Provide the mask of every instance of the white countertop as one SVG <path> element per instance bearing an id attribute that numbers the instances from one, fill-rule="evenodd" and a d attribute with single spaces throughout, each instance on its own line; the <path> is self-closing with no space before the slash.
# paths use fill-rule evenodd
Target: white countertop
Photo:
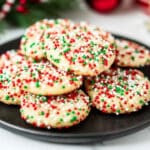
<path id="1" fill-rule="evenodd" d="M 150 141 L 149 143 L 150 135 L 150 127 L 131 135 L 126 136 L 121 138 L 108 141 L 102 143 L 98 143 L 86 145 L 70 145 L 49 143 L 35 140 L 18 135 L 15 134 L 1 128 L 0 129 L 0 150 L 35 150 L 55 150 L 59 149 L 72 150 L 81 150 L 79 149 L 86 150 L 120 150 L 120 149 L 124 150 L 132 148 L 132 149 L 141 150 L 150 147 Z M 122 10 L 118 10 L 117 12 L 107 15 L 105 15 L 99 14 L 90 10 L 85 7 L 80 11 L 74 12 L 69 12 L 68 14 L 64 14 L 65 16 L 66 17 L 72 19 L 76 21 L 83 20 L 90 22 L 99 26 L 101 26 L 105 29 L 110 31 L 114 33 L 116 33 L 130 37 L 140 41 L 148 45 L 150 45 L 150 32 L 148 33 L 144 27 L 144 22 L 149 18 L 146 16 L 140 11 L 136 9 Z M 9 29 L 4 34 L 0 33 L 0 43 L 2 43 L 6 41 L 14 38 L 22 34 L 25 31 L 22 29 Z"/>

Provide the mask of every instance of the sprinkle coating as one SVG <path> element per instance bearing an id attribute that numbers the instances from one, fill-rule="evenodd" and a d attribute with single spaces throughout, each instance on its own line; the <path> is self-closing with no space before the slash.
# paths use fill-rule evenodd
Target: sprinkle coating
<path id="1" fill-rule="evenodd" d="M 150 65 L 150 51 L 145 48 L 146 47 L 141 46 L 138 44 L 137 43 L 125 40 L 116 40 L 116 47 L 117 45 L 116 55 L 115 64 L 119 66 L 126 67 L 138 67 L 146 65 Z"/>
<path id="2" fill-rule="evenodd" d="M 143 105 L 147 105 L 150 100 L 150 81 L 146 78 L 144 77 L 143 73 L 135 69 L 126 69 L 116 68 L 112 68 L 95 77 L 91 78 L 87 78 L 85 82 L 86 88 L 86 90 L 90 97 L 91 97 L 93 106 L 95 107 L 104 113 L 108 113 L 123 114 L 137 111 L 142 108 Z"/>
<path id="3" fill-rule="evenodd" d="M 43 36 L 46 30 L 56 28 L 57 24 L 57 20 L 52 20 L 44 19 L 42 20 L 37 22 L 28 28 L 23 36 L 21 40 L 20 47 L 21 50 L 24 55 L 25 53 L 25 55 L 33 58 L 37 60 L 44 58 L 46 58 L 46 51 L 48 47 L 45 44 L 45 38 Z M 63 22 L 70 22 L 69 20 L 65 19 L 60 19 L 58 20 L 62 22 L 62 27 L 64 23 Z"/>
<path id="4" fill-rule="evenodd" d="M 16 73 L 18 70 L 16 65 L 8 64 L 10 65 L 6 65 L 2 67 L 1 66 L 0 73 L 0 102 L 2 102 L 6 104 L 17 105 L 21 104 L 20 103 L 20 97 L 21 97 L 23 93 L 24 93 L 26 92 L 22 91 L 20 87 L 21 85 L 17 79 L 16 77 Z"/>
<path id="5" fill-rule="evenodd" d="M 66 23 L 66 26 L 62 26 L 62 20 L 58 20 L 57 22 L 57 26 L 54 28 L 49 28 L 44 34 L 45 44 L 48 49 L 47 50 L 47 59 L 56 66 L 61 69 L 65 71 L 69 70 L 73 72 L 78 75 L 93 76 L 98 74 L 109 68 L 113 62 L 115 58 L 113 43 L 114 41 L 113 37 L 107 32 L 105 32 L 101 29 L 92 25 L 90 25 L 84 22 L 76 23 Z"/>
<path id="6" fill-rule="evenodd" d="M 46 128 L 50 129 L 51 128 L 67 128 L 77 124 L 84 120 L 88 115 L 90 111 L 90 105 L 89 98 L 84 92 L 80 90 L 76 90 L 66 95 L 56 96 L 44 97 L 46 96 L 38 96 L 30 94 L 28 94 L 23 97 L 22 98 L 21 103 L 21 107 L 20 111 L 22 119 L 23 119 L 28 123 L 33 125 L 37 127 Z"/>
<path id="7" fill-rule="evenodd" d="M 20 70 L 17 75 L 20 79 L 22 82 L 23 87 L 21 88 L 24 90 L 30 92 L 34 94 L 47 95 L 45 96 L 54 95 L 58 95 L 68 93 L 80 87 L 82 83 L 82 76 L 74 75 L 74 74 L 63 71 L 57 68 L 47 61 L 43 61 L 31 63 L 27 61 L 26 60 L 26 64 L 22 64 L 20 68 Z"/>

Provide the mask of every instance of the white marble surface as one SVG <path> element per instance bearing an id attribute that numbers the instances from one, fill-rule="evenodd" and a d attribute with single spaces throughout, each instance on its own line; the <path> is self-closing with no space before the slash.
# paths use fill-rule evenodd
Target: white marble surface
<path id="1" fill-rule="evenodd" d="M 1 128 L 0 129 L 0 150 L 35 150 L 55 150 L 59 149 L 72 150 L 81 150 L 79 149 L 85 150 L 83 149 L 90 150 L 120 150 L 120 149 L 124 150 L 132 148 L 132 149 L 141 150 L 148 148 L 150 145 L 149 138 L 150 140 L 150 127 L 131 135 L 126 136 L 121 138 L 108 141 L 102 143 L 98 143 L 86 145 L 71 145 L 57 144 L 38 141 L 31 139 L 18 135 L 9 132 Z M 102 15 L 97 13 L 90 10 L 85 7 L 83 7 L 83 9 L 77 12 L 73 12 L 66 14 L 63 15 L 66 17 L 72 19 L 76 21 L 83 20 L 90 22 L 99 26 L 101 26 L 105 29 L 110 31 L 114 33 L 118 33 L 135 39 L 147 44 L 148 45 L 150 45 L 150 33 L 148 33 L 144 27 L 144 23 L 148 18 L 140 11 L 136 9 L 134 10 L 135 9 L 124 10 L 124 9 L 116 11 L 115 13 L 108 15 Z M 22 34 L 25 31 L 22 29 L 11 29 L 2 34 L 0 34 L 0 43 L 2 43 L 9 40 L 14 38 Z"/>

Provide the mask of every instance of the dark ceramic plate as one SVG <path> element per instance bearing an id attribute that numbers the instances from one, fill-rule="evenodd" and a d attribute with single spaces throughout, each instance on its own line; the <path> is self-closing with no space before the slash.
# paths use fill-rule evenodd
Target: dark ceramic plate
<path id="1" fill-rule="evenodd" d="M 4 128 L 16 133 L 36 139 L 53 142 L 60 143 L 87 143 L 91 142 L 102 141 L 127 135 L 133 133 L 142 129 L 150 125 L 150 106 L 145 106 L 141 111 L 134 113 L 126 115 L 122 115 L 118 116 L 114 115 L 108 115 L 104 114 L 94 109 L 93 108 L 89 116 L 85 121 L 74 127 L 68 129 L 54 130 L 55 129 L 49 130 L 36 128 L 31 126 L 27 124 L 22 120 L 21 120 L 19 112 L 19 107 L 17 106 L 10 106 L 0 103 L 0 125 Z M 15 48 L 18 48 L 20 38 L 13 40 L 2 45 L 0 45 L 0 53 L 4 53 L 7 50 Z M 145 74 L 147 76 L 150 78 L 150 66 L 140 68 Z M 123 39 L 127 39 L 138 43 L 144 46 L 149 49 L 150 49 L 150 48 L 143 44 L 134 40 L 123 37 L 122 36 L 114 35 L 116 38 Z"/>

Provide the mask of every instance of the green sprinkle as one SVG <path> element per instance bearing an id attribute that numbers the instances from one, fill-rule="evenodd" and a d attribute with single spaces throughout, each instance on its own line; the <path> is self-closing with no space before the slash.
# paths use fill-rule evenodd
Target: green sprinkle
<path id="1" fill-rule="evenodd" d="M 53 58 L 54 62 L 59 63 L 60 63 L 60 59 L 54 59 Z"/>
<path id="2" fill-rule="evenodd" d="M 105 45 L 104 48 L 107 49 L 108 49 L 108 45 Z"/>
<path id="3" fill-rule="evenodd" d="M 87 58 L 86 55 L 83 55 L 82 58 L 85 59 Z"/>
<path id="4" fill-rule="evenodd" d="M 51 56 L 50 54 L 50 58 L 53 58 L 52 54 Z"/>
<path id="5" fill-rule="evenodd" d="M 124 95 L 124 91 L 121 87 L 117 86 L 116 87 L 115 89 L 116 93 L 117 93 L 121 95 L 121 96 Z"/>
<path id="6" fill-rule="evenodd" d="M 43 30 L 45 28 L 42 26 L 40 26 L 40 29 Z"/>
<path id="7" fill-rule="evenodd" d="M 63 122 L 63 118 L 60 118 L 60 122 Z"/>
<path id="8" fill-rule="evenodd" d="M 116 48 L 118 47 L 115 41 L 114 43 L 113 41 L 112 45 L 115 49 Z"/>
<path id="9" fill-rule="evenodd" d="M 127 49 L 128 49 L 128 45 L 125 45 L 124 48 Z"/>
<path id="10" fill-rule="evenodd" d="M 27 50 L 27 48 L 25 46 L 24 49 L 25 53 Z"/>
<path id="11" fill-rule="evenodd" d="M 35 116 L 30 116 L 30 119 L 33 119 L 34 117 Z"/>
<path id="12" fill-rule="evenodd" d="M 28 67 L 26 66 L 24 66 L 24 70 L 27 71 L 28 69 Z"/>
<path id="13" fill-rule="evenodd" d="M 76 58 L 74 56 L 72 59 L 72 62 L 75 62 L 76 60 Z"/>
<path id="14" fill-rule="evenodd" d="M 92 41 L 91 40 L 90 44 L 92 47 L 96 44 Z"/>
<path id="15" fill-rule="evenodd" d="M 66 53 L 70 51 L 72 49 L 68 48 L 66 49 L 62 52 Z"/>
<path id="16" fill-rule="evenodd" d="M 35 44 L 35 42 L 31 44 L 30 47 L 31 49 Z"/>
<path id="17" fill-rule="evenodd" d="M 25 84 L 24 89 L 28 89 L 28 86 L 26 85 Z"/>
<path id="18" fill-rule="evenodd" d="M 137 49 L 136 48 L 135 53 L 139 53 L 139 50 Z"/>
<path id="19" fill-rule="evenodd" d="M 117 78 L 120 80 L 122 80 L 124 78 L 121 76 Z"/>
<path id="20" fill-rule="evenodd" d="M 106 54 L 106 49 L 104 48 L 102 49 L 100 49 L 102 50 L 97 53 L 99 54 Z"/>
<path id="21" fill-rule="evenodd" d="M 71 122 L 73 122 L 77 120 L 77 117 L 75 116 L 73 116 L 70 121 Z"/>
<path id="22" fill-rule="evenodd" d="M 140 104 L 144 104 L 144 101 L 142 100 L 139 101 Z"/>
<path id="23" fill-rule="evenodd" d="M 65 85 L 64 86 L 63 84 L 62 89 L 65 89 Z"/>
<path id="24" fill-rule="evenodd" d="M 50 38 L 50 34 L 47 34 L 46 37 L 47 39 Z"/>
<path id="25" fill-rule="evenodd" d="M 40 114 L 41 115 L 43 116 L 45 114 L 44 111 L 41 111 Z"/>
<path id="26" fill-rule="evenodd" d="M 116 110 L 117 114 L 118 113 L 122 112 L 120 110 Z"/>
<path id="27" fill-rule="evenodd" d="M 44 56 L 47 56 L 47 54 L 48 53 L 44 52 Z"/>
<path id="28" fill-rule="evenodd" d="M 67 72 L 70 72 L 72 70 L 69 68 L 67 68 Z"/>
<path id="29" fill-rule="evenodd" d="M 109 103 L 107 106 L 108 107 L 110 107 Z"/>
<path id="30" fill-rule="evenodd" d="M 140 95 L 140 92 L 138 91 L 135 92 L 139 95 Z"/>
<path id="31" fill-rule="evenodd" d="M 10 96 L 8 95 L 6 95 L 5 100 L 9 100 L 10 98 Z"/>
<path id="32" fill-rule="evenodd" d="M 78 81 L 79 80 L 75 77 L 74 77 L 70 80 L 74 81 Z"/>
<path id="33" fill-rule="evenodd" d="M 38 89 L 40 86 L 40 82 L 38 80 L 36 83 L 35 81 L 35 85 Z"/>
<path id="34" fill-rule="evenodd" d="M 59 22 L 56 18 L 54 21 L 55 24 L 59 24 Z"/>
<path id="35" fill-rule="evenodd" d="M 114 88 L 110 85 L 108 85 L 108 89 L 110 89 L 110 90 Z"/>
<path id="36" fill-rule="evenodd" d="M 87 61 L 86 63 L 84 60 L 83 65 L 87 65 Z"/>
<path id="37" fill-rule="evenodd" d="M 96 83 L 95 82 L 94 80 L 91 80 L 91 83 L 92 85 Z"/>
<path id="38" fill-rule="evenodd" d="M 72 111 L 72 114 L 75 114 L 75 111 Z"/>
<path id="39" fill-rule="evenodd" d="M 71 114 L 69 112 L 65 114 L 68 116 Z"/>
<path id="40" fill-rule="evenodd" d="M 101 98 L 101 102 L 104 102 L 104 98 Z"/>
<path id="41" fill-rule="evenodd" d="M 63 43 L 66 43 L 66 40 L 64 36 L 62 38 Z"/>
<path id="42" fill-rule="evenodd" d="M 47 101 L 47 97 L 43 96 L 42 99 L 43 102 L 46 102 Z"/>
<path id="43" fill-rule="evenodd" d="M 135 58 L 134 55 L 133 57 L 132 55 L 131 58 L 134 62 Z"/>

